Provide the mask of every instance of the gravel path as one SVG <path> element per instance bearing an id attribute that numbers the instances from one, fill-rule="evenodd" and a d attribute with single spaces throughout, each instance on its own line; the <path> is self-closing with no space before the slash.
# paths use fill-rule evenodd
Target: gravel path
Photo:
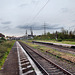
<path id="1" fill-rule="evenodd" d="M 10 52 L 4 64 L 3 68 L 0 72 L 0 75 L 19 75 L 19 71 L 18 62 L 18 57 L 17 52 L 16 43 L 15 43 Z"/>

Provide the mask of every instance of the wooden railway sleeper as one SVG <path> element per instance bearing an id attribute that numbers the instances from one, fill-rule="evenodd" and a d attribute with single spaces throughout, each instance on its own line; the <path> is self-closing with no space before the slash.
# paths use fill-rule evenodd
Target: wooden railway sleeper
<path id="1" fill-rule="evenodd" d="M 35 75 L 35 74 L 34 70 L 29 70 L 31 71 L 27 71 L 26 73 L 23 74 L 26 75 Z"/>
<path id="2" fill-rule="evenodd" d="M 66 75 L 62 72 L 53 72 L 51 73 L 49 74 L 51 75 Z"/>
<path id="3" fill-rule="evenodd" d="M 28 62 L 30 61 L 26 60 L 28 61 L 23 60 L 22 62 L 21 60 L 21 64 Z"/>

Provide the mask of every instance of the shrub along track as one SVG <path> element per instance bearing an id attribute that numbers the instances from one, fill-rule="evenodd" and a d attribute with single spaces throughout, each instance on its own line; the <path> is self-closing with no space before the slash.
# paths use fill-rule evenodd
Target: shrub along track
<path id="1" fill-rule="evenodd" d="M 47 57 L 42 56 L 42 53 L 41 55 L 33 49 L 30 47 L 21 42 L 19 42 L 29 55 L 36 60 L 38 60 L 36 61 L 40 63 L 38 64 L 41 64 L 44 69 L 49 73 L 47 74 L 54 75 L 74 75 L 64 69 L 53 62 L 49 59 L 45 58 Z"/>
<path id="2" fill-rule="evenodd" d="M 1 69 L 1 68 L 3 65 L 11 49 L 15 42 L 16 41 L 4 41 L 0 43 L 0 71 Z"/>
<path id="3" fill-rule="evenodd" d="M 10 52 L 3 66 L 1 72 L 0 70 L 0 75 L 19 75 L 19 70 L 18 63 L 18 59 L 17 50 L 16 43 L 15 43 Z"/>

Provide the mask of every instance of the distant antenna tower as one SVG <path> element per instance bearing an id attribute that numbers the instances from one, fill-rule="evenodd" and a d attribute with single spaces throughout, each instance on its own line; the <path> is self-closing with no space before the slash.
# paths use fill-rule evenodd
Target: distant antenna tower
<path id="1" fill-rule="evenodd" d="M 30 27 L 30 30 L 32 36 L 33 34 L 32 27 Z"/>
<path id="2" fill-rule="evenodd" d="M 45 21 L 43 27 L 44 25 L 44 35 L 46 35 L 46 26 Z"/>
<path id="3" fill-rule="evenodd" d="M 26 37 L 27 35 L 27 29 L 26 31 Z"/>

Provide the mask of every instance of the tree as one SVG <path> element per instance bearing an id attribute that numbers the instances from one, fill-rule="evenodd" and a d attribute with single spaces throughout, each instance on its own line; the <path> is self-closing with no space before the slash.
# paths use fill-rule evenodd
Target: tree
<path id="1" fill-rule="evenodd" d="M 2 38 L 0 39 L 5 41 L 6 39 L 4 37 L 0 37 Z"/>

